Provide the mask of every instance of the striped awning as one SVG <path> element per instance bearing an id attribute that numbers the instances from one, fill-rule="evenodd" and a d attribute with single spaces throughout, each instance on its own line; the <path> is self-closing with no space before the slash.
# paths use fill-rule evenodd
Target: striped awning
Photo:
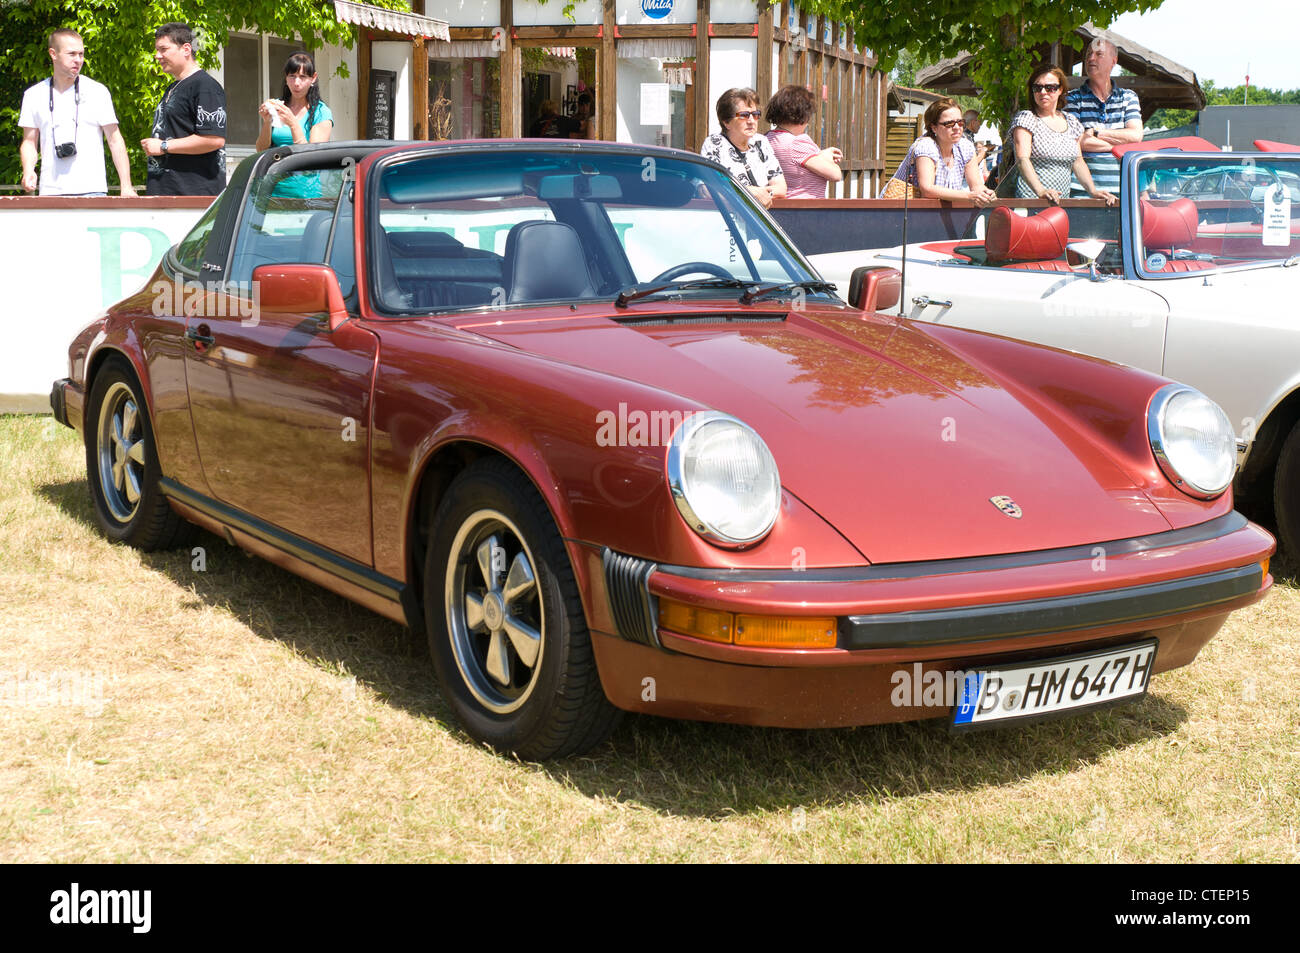
<path id="1" fill-rule="evenodd" d="M 448 22 L 415 13 L 389 10 L 372 5 L 344 0 L 334 0 L 335 15 L 338 21 L 381 31 L 450 41 Z"/>

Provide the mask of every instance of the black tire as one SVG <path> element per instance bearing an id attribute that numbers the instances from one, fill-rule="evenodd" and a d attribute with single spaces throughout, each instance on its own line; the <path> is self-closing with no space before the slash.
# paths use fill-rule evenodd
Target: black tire
<path id="1" fill-rule="evenodd" d="M 1293 562 L 1300 560 L 1300 422 L 1292 428 L 1281 449 L 1275 474 L 1273 491 L 1274 509 L 1280 545 Z"/>
<path id="2" fill-rule="evenodd" d="M 84 426 L 88 480 L 96 518 L 101 531 L 112 540 L 146 551 L 174 548 L 192 540 L 195 528 L 173 511 L 159 488 L 160 469 L 148 408 L 141 396 L 142 390 L 127 360 L 116 356 L 108 358 L 96 374 L 90 392 Z"/>
<path id="3" fill-rule="evenodd" d="M 532 484 L 507 461 L 495 458 L 475 463 L 453 481 L 439 507 L 430 539 L 424 578 L 425 615 L 431 654 L 444 695 L 469 734 L 483 743 L 533 761 L 585 752 L 608 738 L 621 714 L 606 700 L 598 675 L 583 610 L 571 565 L 546 505 Z"/>

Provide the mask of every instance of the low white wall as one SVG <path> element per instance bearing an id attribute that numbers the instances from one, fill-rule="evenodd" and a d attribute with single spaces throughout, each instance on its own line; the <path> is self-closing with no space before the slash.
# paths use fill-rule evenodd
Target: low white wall
<path id="1" fill-rule="evenodd" d="M 188 232 L 202 213 L 202 208 L 183 208 L 156 206 L 149 200 L 98 200 L 94 207 L 78 207 L 69 199 L 64 207 L 50 207 L 43 200 L 0 200 L 0 287 L 5 287 L 7 301 L 0 320 L 6 347 L 0 348 L 0 413 L 50 411 L 48 399 L 53 381 L 68 376 L 67 349 L 76 333 L 116 301 L 141 288 L 167 249 Z"/>

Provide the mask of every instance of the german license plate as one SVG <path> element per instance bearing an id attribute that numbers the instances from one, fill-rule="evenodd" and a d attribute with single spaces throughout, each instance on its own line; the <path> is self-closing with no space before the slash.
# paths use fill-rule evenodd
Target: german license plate
<path id="1" fill-rule="evenodd" d="M 1157 641 L 1149 640 L 1138 644 L 1057 659 L 1044 659 L 967 672 L 959 688 L 952 727 L 955 731 L 1023 719 L 1042 718 L 1059 713 L 1089 709 L 1141 696 L 1146 692 L 1156 653 Z"/>

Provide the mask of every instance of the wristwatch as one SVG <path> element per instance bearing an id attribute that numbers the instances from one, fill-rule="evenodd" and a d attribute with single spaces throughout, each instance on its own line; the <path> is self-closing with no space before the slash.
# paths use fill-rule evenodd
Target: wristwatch
<path id="1" fill-rule="evenodd" d="M 160 142 L 160 147 L 161 151 L 164 155 L 168 154 L 169 144 L 169 139 L 162 139 Z"/>

